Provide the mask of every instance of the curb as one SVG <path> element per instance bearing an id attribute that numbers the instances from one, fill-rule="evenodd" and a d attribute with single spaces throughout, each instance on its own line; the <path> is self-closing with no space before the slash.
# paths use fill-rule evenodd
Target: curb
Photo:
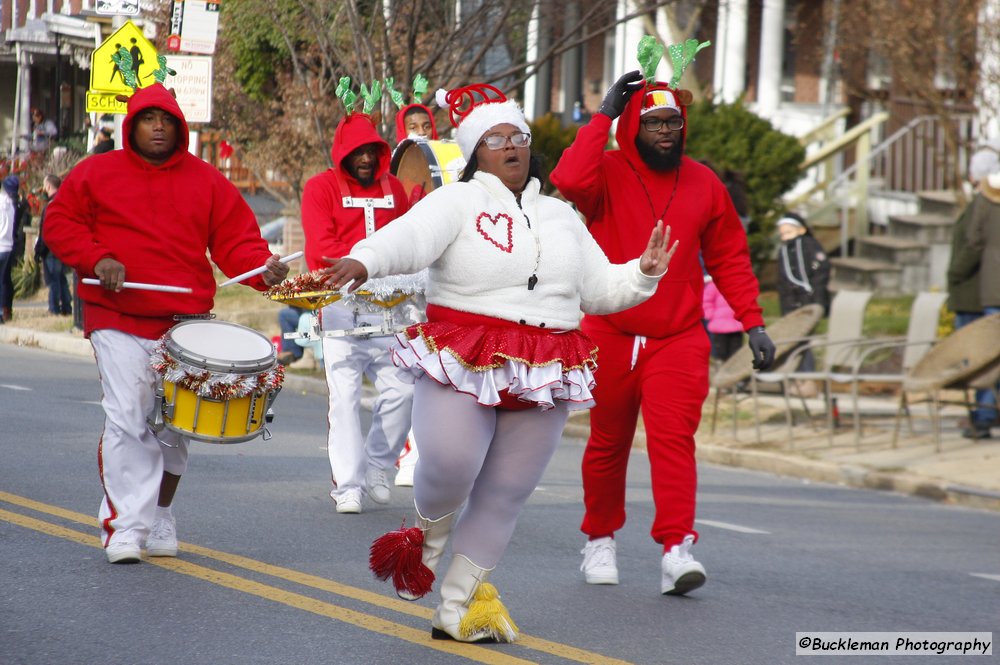
<path id="1" fill-rule="evenodd" d="M 962 486 L 931 478 L 905 473 L 889 473 L 853 465 L 839 464 L 786 456 L 765 451 L 745 450 L 710 444 L 698 444 L 696 451 L 697 460 L 701 462 L 765 472 L 817 482 L 912 495 L 946 504 L 970 507 L 1000 512 L 1000 492 Z M 65 354 L 93 357 L 93 350 L 88 340 L 65 333 L 50 333 L 0 324 L 0 343 L 34 347 Z M 327 395 L 327 385 L 324 379 L 286 372 L 283 389 L 296 391 L 306 394 Z M 585 412 L 574 412 L 565 426 L 564 436 L 585 441 L 589 436 L 589 424 L 582 417 Z M 371 409 L 375 396 L 374 388 L 366 384 L 363 388 L 362 406 Z M 646 448 L 645 434 L 641 430 L 636 432 L 633 448 L 642 450 Z"/>

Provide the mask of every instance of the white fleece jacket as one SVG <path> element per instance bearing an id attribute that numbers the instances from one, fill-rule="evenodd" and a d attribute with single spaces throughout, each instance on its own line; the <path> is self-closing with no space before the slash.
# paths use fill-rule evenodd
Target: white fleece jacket
<path id="1" fill-rule="evenodd" d="M 514 194 L 494 175 L 480 171 L 467 183 L 453 183 L 432 192 L 396 221 L 353 246 L 349 257 L 363 263 L 370 278 L 412 273 L 428 267 L 427 303 L 545 328 L 577 329 L 583 313 L 606 314 L 629 308 L 652 296 L 662 275 L 652 277 L 641 274 L 638 258 L 621 265 L 611 264 L 572 208 L 562 201 L 539 193 L 539 180 L 531 178 L 518 204 Z M 537 278 L 533 289 L 528 288 L 532 274 Z"/>

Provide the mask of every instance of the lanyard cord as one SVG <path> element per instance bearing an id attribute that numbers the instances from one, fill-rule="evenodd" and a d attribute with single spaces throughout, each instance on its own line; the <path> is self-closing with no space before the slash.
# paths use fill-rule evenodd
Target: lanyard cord
<path id="1" fill-rule="evenodd" d="M 640 174 L 627 159 L 626 162 L 635 174 L 643 190 L 649 205 L 655 221 L 663 221 L 671 205 L 678 188 L 680 171 L 680 165 L 676 168 L 674 185 L 665 208 L 658 218 L 656 216 L 655 207 L 651 196 Z"/>

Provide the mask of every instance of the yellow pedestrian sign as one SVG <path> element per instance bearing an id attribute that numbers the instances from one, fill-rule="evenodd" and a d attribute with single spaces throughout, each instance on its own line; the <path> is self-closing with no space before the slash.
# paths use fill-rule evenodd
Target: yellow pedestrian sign
<path id="1" fill-rule="evenodd" d="M 135 81 L 135 88 L 145 87 L 156 82 L 153 72 L 159 69 L 156 49 L 132 21 L 128 21 L 105 40 L 92 54 L 90 90 L 93 93 L 110 93 L 130 95 L 134 93 L 134 89 L 128 82 Z"/>

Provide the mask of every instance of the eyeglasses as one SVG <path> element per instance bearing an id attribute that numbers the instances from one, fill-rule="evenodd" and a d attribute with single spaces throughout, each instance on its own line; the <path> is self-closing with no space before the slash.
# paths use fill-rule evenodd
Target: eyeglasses
<path id="1" fill-rule="evenodd" d="M 490 150 L 500 150 L 506 147 L 508 140 L 514 148 L 521 148 L 530 146 L 531 142 L 531 134 L 522 132 L 514 134 L 510 136 L 496 135 L 488 135 L 483 138 L 481 144 L 485 144 Z"/>
<path id="2" fill-rule="evenodd" d="M 666 125 L 667 129 L 671 131 L 677 131 L 682 129 L 685 125 L 685 121 L 683 117 L 679 115 L 674 115 L 664 119 L 654 117 L 642 119 L 641 123 L 646 131 L 653 133 L 658 132 Z"/>

